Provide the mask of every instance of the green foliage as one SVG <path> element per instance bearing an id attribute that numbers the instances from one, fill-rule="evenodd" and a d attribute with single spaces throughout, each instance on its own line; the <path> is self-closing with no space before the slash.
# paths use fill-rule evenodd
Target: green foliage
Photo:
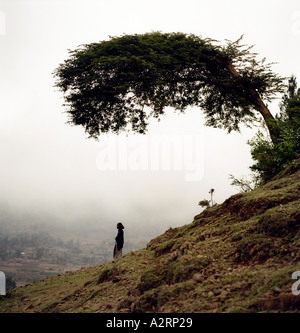
<path id="1" fill-rule="evenodd" d="M 204 208 L 206 208 L 210 206 L 210 204 L 209 200 L 205 199 L 201 201 L 200 201 L 198 205 Z"/>
<path id="2" fill-rule="evenodd" d="M 284 95 L 280 113 L 277 117 L 277 125 L 280 129 L 280 136 L 275 144 L 260 131 L 257 134 L 249 143 L 251 147 L 252 158 L 256 163 L 249 168 L 259 174 L 262 183 L 265 183 L 275 176 L 279 172 L 282 170 L 300 154 L 300 91 L 297 89 L 296 80 L 293 76 L 289 81 L 289 84 L 287 94 Z"/>
<path id="3" fill-rule="evenodd" d="M 250 52 L 251 48 L 240 44 L 241 38 L 235 42 L 227 42 L 226 46 L 221 46 L 215 41 L 190 34 L 153 32 L 145 34 L 126 35 L 119 37 L 113 37 L 106 41 L 84 45 L 70 53 L 70 57 L 55 70 L 54 74 L 57 78 L 56 86 L 64 93 L 70 124 L 83 126 L 90 137 L 97 138 L 100 134 L 109 132 L 118 133 L 131 126 L 131 130 L 138 133 L 145 133 L 150 117 L 158 118 L 165 113 L 165 107 L 171 107 L 182 112 L 189 106 L 198 106 L 204 111 L 208 125 L 237 131 L 241 122 L 250 124 L 255 117 L 254 112 L 257 108 L 257 100 L 249 93 L 249 89 L 257 95 L 268 100 L 277 92 L 282 91 L 282 79 L 271 72 L 270 65 L 256 59 L 256 54 Z"/>

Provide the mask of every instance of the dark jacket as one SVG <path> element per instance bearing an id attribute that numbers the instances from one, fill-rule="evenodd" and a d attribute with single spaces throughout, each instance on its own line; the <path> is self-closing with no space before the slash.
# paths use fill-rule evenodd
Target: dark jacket
<path id="1" fill-rule="evenodd" d="M 119 251 L 120 250 L 123 248 L 124 240 L 123 231 L 122 229 L 118 229 L 118 233 L 115 239 L 117 243 L 117 247 Z"/>

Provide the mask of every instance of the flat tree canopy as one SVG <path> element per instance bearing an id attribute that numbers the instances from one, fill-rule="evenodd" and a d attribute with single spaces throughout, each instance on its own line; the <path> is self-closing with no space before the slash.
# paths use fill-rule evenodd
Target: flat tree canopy
<path id="1" fill-rule="evenodd" d="M 273 98 L 276 93 L 283 92 L 283 79 L 271 71 L 271 64 L 256 60 L 256 54 L 251 52 L 251 48 L 241 44 L 241 38 L 235 42 L 228 41 L 224 47 L 215 40 L 201 38 L 191 34 L 153 32 L 144 34 L 126 35 L 119 37 L 112 37 L 107 41 L 80 46 L 77 50 L 70 51 L 70 57 L 53 72 L 57 79 L 56 86 L 63 90 L 70 124 L 83 126 L 90 137 L 98 138 L 101 133 L 113 132 L 118 133 L 123 130 L 130 130 L 140 133 L 145 133 L 150 117 L 160 118 L 165 112 L 167 106 L 183 112 L 189 106 L 197 106 L 205 113 L 207 125 L 238 131 L 240 123 L 251 124 L 258 113 L 263 117 L 270 131 L 271 137 L 275 140 L 278 134 L 274 118 L 265 103 Z"/>

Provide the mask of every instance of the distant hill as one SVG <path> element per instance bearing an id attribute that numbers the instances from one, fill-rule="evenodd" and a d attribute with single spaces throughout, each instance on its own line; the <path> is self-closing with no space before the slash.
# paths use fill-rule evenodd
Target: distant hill
<path id="1" fill-rule="evenodd" d="M 145 249 L 129 252 L 114 263 L 110 262 L 98 266 L 88 267 L 75 271 L 53 276 L 10 291 L 0 301 L 0 312 L 110 312 L 114 313 L 145 312 L 274 312 L 300 312 L 300 296 L 292 294 L 292 286 L 298 284 L 292 278 L 293 273 L 300 270 L 300 158 L 289 167 L 267 184 L 251 192 L 237 194 L 226 200 L 223 204 L 207 209 L 195 217 L 193 222 L 177 228 L 170 228 L 162 235 L 150 241 Z"/>

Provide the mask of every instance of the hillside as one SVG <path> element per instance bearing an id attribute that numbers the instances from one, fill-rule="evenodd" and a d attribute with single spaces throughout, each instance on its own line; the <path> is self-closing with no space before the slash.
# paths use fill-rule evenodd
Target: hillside
<path id="1" fill-rule="evenodd" d="M 267 184 L 251 192 L 238 194 L 231 197 L 222 204 L 208 209 L 195 217 L 192 223 L 176 228 L 171 228 L 160 236 L 150 241 L 145 249 L 128 253 L 114 263 L 110 262 L 104 264 L 50 277 L 10 291 L 0 302 L 0 312 L 110 312 L 114 313 L 129 312 L 264 312 L 274 311 L 287 312 L 300 312 L 300 296 L 293 295 L 291 288 L 296 281 L 291 279 L 293 272 L 300 271 L 300 230 L 300 160 L 297 160 L 293 165 Z"/>

